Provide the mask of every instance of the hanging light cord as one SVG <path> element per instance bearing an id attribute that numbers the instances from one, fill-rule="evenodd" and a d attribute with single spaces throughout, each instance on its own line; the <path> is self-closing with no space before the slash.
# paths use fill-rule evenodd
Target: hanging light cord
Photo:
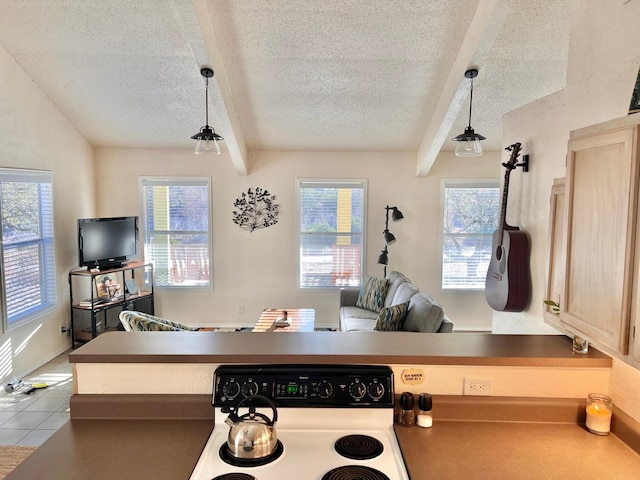
<path id="1" fill-rule="evenodd" d="M 469 121 L 468 128 L 471 128 L 471 118 L 472 112 L 473 92 L 473 77 L 471 77 L 470 99 L 469 106 Z"/>
<path id="2" fill-rule="evenodd" d="M 209 78 L 207 77 L 205 77 L 205 99 L 206 119 L 206 126 L 208 129 L 208 88 Z"/>

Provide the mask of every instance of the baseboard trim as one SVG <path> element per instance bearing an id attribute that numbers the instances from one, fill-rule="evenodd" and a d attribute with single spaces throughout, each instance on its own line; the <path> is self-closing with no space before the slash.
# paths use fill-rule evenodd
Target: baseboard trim
<path id="1" fill-rule="evenodd" d="M 71 349 L 70 343 L 66 346 L 64 346 L 48 355 L 44 359 L 40 360 L 38 365 L 24 372 L 12 375 L 11 378 L 24 378 L 28 376 L 54 359 L 60 355 Z"/>

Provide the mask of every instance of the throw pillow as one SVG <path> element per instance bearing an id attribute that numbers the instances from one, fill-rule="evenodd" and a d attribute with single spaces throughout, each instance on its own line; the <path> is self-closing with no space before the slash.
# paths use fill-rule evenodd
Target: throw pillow
<path id="1" fill-rule="evenodd" d="M 373 277 L 367 277 L 367 280 L 360 290 L 358 298 L 356 302 L 356 306 L 377 313 L 379 313 L 384 304 L 385 299 L 389 284 L 389 280 Z"/>
<path id="2" fill-rule="evenodd" d="M 374 330 L 383 331 L 399 331 L 406 316 L 409 305 L 409 302 L 404 303 L 382 308 L 377 319 Z"/>
<path id="3" fill-rule="evenodd" d="M 443 322 L 444 314 L 442 307 L 431 297 L 423 293 L 418 293 L 411 298 L 410 303 L 410 308 L 403 324 L 401 328 L 406 331 L 423 332 L 427 333 L 432 332 L 437 332 Z"/>

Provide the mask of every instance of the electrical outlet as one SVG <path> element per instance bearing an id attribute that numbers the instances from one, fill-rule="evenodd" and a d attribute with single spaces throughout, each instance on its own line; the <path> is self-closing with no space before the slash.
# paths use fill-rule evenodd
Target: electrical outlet
<path id="1" fill-rule="evenodd" d="M 464 388 L 463 395 L 492 396 L 492 386 L 493 378 L 464 378 Z"/>
<path id="2" fill-rule="evenodd" d="M 245 305 L 243 304 L 238 304 L 238 314 L 244 314 L 245 312 Z"/>
<path id="3" fill-rule="evenodd" d="M 69 333 L 69 329 L 68 327 L 63 325 L 63 326 L 60 327 L 60 334 L 62 335 L 67 334 Z"/>

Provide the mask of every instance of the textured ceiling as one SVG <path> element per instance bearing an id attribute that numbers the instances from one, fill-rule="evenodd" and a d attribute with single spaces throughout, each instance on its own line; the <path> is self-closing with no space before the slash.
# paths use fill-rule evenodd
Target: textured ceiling
<path id="1" fill-rule="evenodd" d="M 212 65 L 216 74 L 210 85 L 210 123 L 223 137 L 239 172 L 249 149 L 394 150 L 402 151 L 453 150 L 450 138 L 462 132 L 468 121 L 468 82 L 463 71 L 473 65 L 481 71 L 474 83 L 473 128 L 485 136 L 484 149 L 502 149 L 502 115 L 565 87 L 569 31 L 569 0 L 270 0 L 21 0 L 0 0 L 0 41 L 14 59 L 89 141 L 95 146 L 193 148 L 191 137 L 204 123 L 204 81 L 199 73 L 200 65 Z"/>

